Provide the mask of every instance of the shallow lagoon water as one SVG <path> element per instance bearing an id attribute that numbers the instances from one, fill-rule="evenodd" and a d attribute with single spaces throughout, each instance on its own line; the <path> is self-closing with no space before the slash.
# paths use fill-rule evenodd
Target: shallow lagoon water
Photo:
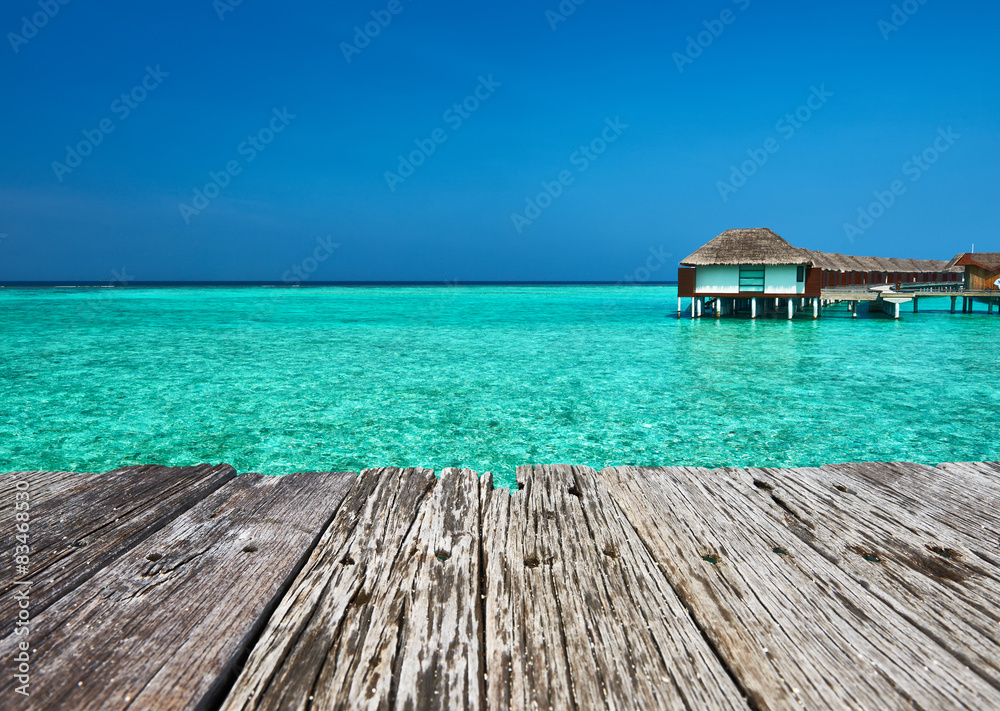
<path id="1" fill-rule="evenodd" d="M 459 287 L 0 289 L 0 470 L 32 469 L 98 471 L 133 463 L 229 462 L 241 472 L 354 471 L 373 466 L 467 467 L 492 472 L 507 486 L 518 464 L 564 462 L 590 465 L 807 466 L 841 461 L 900 460 L 923 462 L 1000 459 L 1000 316 L 947 314 L 948 300 L 921 302 L 921 313 L 895 321 L 880 315 L 851 320 L 844 307 L 827 308 L 821 320 L 676 320 L 676 287 L 549 286 Z"/>

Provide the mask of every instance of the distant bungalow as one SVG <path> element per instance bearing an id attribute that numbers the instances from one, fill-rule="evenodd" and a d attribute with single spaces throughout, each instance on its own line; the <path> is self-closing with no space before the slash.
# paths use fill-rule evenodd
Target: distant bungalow
<path id="1" fill-rule="evenodd" d="M 1000 251 L 991 253 L 966 253 L 958 255 L 948 264 L 949 268 L 963 267 L 965 276 L 965 288 L 969 290 L 989 290 L 1000 289 Z"/>
<path id="2" fill-rule="evenodd" d="M 900 303 L 914 301 L 917 295 L 948 295 L 963 287 L 972 288 L 962 281 L 969 278 L 966 265 L 976 264 L 984 276 L 976 276 L 978 286 L 999 268 L 1000 255 L 959 255 L 951 261 L 861 257 L 796 248 L 768 228 L 734 229 L 724 232 L 681 261 L 678 273 L 678 316 L 682 311 L 682 299 L 691 298 L 691 316 L 699 316 L 710 307 L 716 316 L 748 312 L 753 319 L 760 313 L 787 312 L 789 319 L 810 300 L 814 318 L 818 317 L 822 304 L 837 301 L 848 301 L 855 314 L 858 301 L 877 302 L 876 308 L 892 307 L 898 319 Z M 920 287 L 926 288 L 926 293 L 915 292 Z"/>

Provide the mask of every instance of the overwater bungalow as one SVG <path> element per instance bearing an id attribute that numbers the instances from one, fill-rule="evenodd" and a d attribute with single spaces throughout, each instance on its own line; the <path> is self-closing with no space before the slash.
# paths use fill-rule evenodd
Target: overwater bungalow
<path id="1" fill-rule="evenodd" d="M 894 305 L 897 318 L 899 302 L 915 299 L 911 293 L 895 298 L 904 288 L 910 292 L 924 286 L 945 289 L 961 287 L 966 268 L 954 260 L 921 260 L 854 256 L 797 248 L 767 228 L 727 230 L 681 261 L 678 273 L 678 315 L 682 310 L 682 299 L 691 298 L 691 316 L 699 316 L 709 308 L 718 316 L 748 311 L 753 319 L 760 313 L 786 313 L 791 319 L 798 309 L 811 303 L 814 319 L 824 302 L 832 301 L 843 292 L 852 292 L 857 297 L 848 301 L 877 301 Z"/>
<path id="2" fill-rule="evenodd" d="M 959 267 L 964 269 L 965 281 L 965 288 L 971 290 L 994 290 L 1000 288 L 1000 252 L 992 252 L 990 253 L 965 253 L 957 255 L 949 263 L 949 267 Z"/>

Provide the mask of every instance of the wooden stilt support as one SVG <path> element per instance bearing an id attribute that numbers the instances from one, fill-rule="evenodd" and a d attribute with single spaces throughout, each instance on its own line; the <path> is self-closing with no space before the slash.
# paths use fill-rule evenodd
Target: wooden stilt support
<path id="1" fill-rule="evenodd" d="M 795 313 L 794 304 L 794 300 L 790 298 L 787 301 L 788 320 L 792 320 L 794 317 L 794 311 Z"/>
<path id="2" fill-rule="evenodd" d="M 952 295 L 951 300 L 951 312 L 953 315 L 956 311 L 956 305 L 957 297 Z"/>
<path id="3" fill-rule="evenodd" d="M 916 296 L 914 296 L 913 301 L 913 313 L 916 314 L 918 313 L 918 300 Z"/>
<path id="4" fill-rule="evenodd" d="M 812 298 L 813 305 L 813 319 L 815 320 L 819 318 L 819 298 Z"/>
<path id="5" fill-rule="evenodd" d="M 677 318 L 680 319 L 683 311 L 682 306 L 682 298 L 678 296 L 677 305 Z"/>
<path id="6" fill-rule="evenodd" d="M 751 303 L 751 319 L 756 319 L 757 315 L 757 299 L 752 297 L 750 301 Z"/>

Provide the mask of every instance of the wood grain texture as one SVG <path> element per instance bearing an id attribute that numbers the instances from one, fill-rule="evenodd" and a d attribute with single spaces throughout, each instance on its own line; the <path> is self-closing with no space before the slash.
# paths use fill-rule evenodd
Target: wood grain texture
<path id="1" fill-rule="evenodd" d="M 746 709 L 740 690 L 736 687 L 650 555 L 593 470 L 581 466 L 518 467 L 518 491 L 493 493 L 486 499 L 483 523 L 486 596 L 487 699 L 490 709 L 588 709 L 611 708 L 676 709 Z"/>
<path id="2" fill-rule="evenodd" d="M 32 585 L 31 612 L 36 616 L 50 605 L 236 476 L 235 470 L 228 465 L 207 465 L 179 468 L 152 466 L 131 467 L 101 474 L 33 473 L 30 477 L 30 562 L 28 580 Z M 0 582 L 0 619 L 12 619 L 16 606 L 12 575 Z M 5 535 L 13 539 L 14 526 L 4 526 Z"/>
<path id="3" fill-rule="evenodd" d="M 800 502 L 771 496 L 768 483 L 742 471 L 683 468 L 641 469 L 618 467 L 601 472 L 612 494 L 641 535 L 662 568 L 756 707 L 763 709 L 820 708 L 986 708 L 1000 706 L 1000 694 L 990 681 L 969 667 L 935 637 L 932 627 L 914 624 L 915 610 L 904 605 L 905 597 L 874 586 L 889 585 L 888 581 L 858 574 L 858 561 L 844 562 L 843 549 L 814 533 L 821 525 L 794 508 Z M 990 645 L 990 635 L 981 632 L 977 645 Z M 854 527 L 855 533 L 866 529 L 864 518 Z M 798 469 L 795 476 L 809 476 Z"/>
<path id="4" fill-rule="evenodd" d="M 20 480 L 28 480 L 33 502 L 38 504 L 56 497 L 65 497 L 87 491 L 94 484 L 102 482 L 109 476 L 113 477 L 120 474 L 147 471 L 164 467 L 157 465 L 135 465 L 117 468 L 108 472 L 30 471 L 13 471 L 0 474 L 0 497 L 6 497 L 14 488 L 15 483 Z M 189 469 L 194 467 L 175 467 L 172 469 Z"/>
<path id="5" fill-rule="evenodd" d="M 32 501 L 38 504 L 55 496 L 64 495 L 72 490 L 79 491 L 85 489 L 89 482 L 104 476 L 103 472 L 90 472 L 82 473 L 62 471 L 16 471 L 6 472 L 0 475 L 0 495 L 3 501 L 9 501 L 15 485 L 20 480 L 28 481 L 28 489 L 32 495 Z M 119 472 L 131 468 L 122 468 L 114 471 Z"/>
<path id="6" fill-rule="evenodd" d="M 104 474 L 4 473 L 0 486 L 9 495 L 18 479 L 29 480 L 32 506 L 32 695 L 24 707 L 46 709 L 600 709 L 927 709 L 1000 708 L 1000 464 L 969 462 L 939 465 L 853 463 L 801 469 L 587 468 L 560 465 L 518 468 L 515 490 L 494 489 L 492 475 L 463 470 L 375 469 L 362 473 L 234 477 L 229 467 L 131 467 Z M 15 614 L 9 576 L 0 585 L 0 611 Z M 0 658 L 12 659 L 17 641 L 8 628 L 0 642 Z M 0 698 L 15 698 L 11 675 L 0 678 Z"/>
<path id="7" fill-rule="evenodd" d="M 801 542 L 821 552 L 862 584 L 870 595 L 876 597 L 996 689 L 1000 690 L 1000 567 L 978 557 L 953 530 L 887 496 L 878 496 L 864 487 L 864 481 L 815 469 L 748 469 L 745 475 L 759 488 L 763 489 L 784 511 Z"/>
<path id="8" fill-rule="evenodd" d="M 357 708 L 388 709 L 478 709 L 484 703 L 479 592 L 479 481 L 469 470 L 445 470 L 438 481 L 428 469 L 378 469 L 364 471 L 335 519 L 271 619 L 225 703 L 223 709 L 334 709 Z"/>
<path id="9" fill-rule="evenodd" d="M 223 691 L 247 644 L 252 642 L 278 598 L 313 547 L 356 477 L 351 474 L 313 474 L 278 477 L 240 475 L 36 616 L 32 633 L 32 674 L 31 705 L 36 708 L 111 709 L 137 708 L 188 709 Z M 0 642 L 0 656 L 11 658 L 17 639 L 10 635 Z M 12 699 L 14 680 L 5 675 L 0 681 L 0 696 Z"/>
<path id="10" fill-rule="evenodd" d="M 868 463 L 848 463 L 822 466 L 822 471 L 850 476 L 869 487 L 873 495 L 891 499 L 912 510 L 930 518 L 953 530 L 973 547 L 994 558 L 1000 539 L 1000 508 L 996 505 L 1000 498 L 1000 473 L 995 470 L 996 464 L 950 463 L 934 467 L 919 464 L 905 463 L 872 464 Z"/>

